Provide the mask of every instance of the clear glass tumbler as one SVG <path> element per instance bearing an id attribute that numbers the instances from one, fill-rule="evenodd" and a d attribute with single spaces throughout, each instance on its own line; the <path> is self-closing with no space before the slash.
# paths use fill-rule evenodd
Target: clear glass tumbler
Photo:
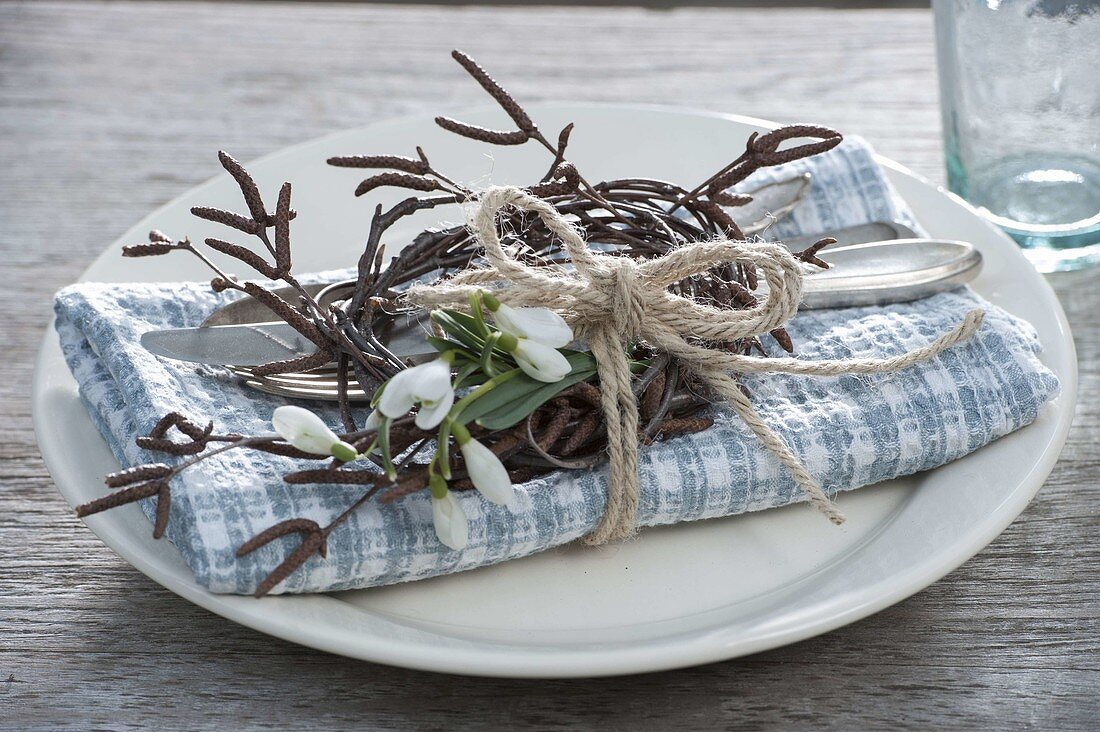
<path id="1" fill-rule="evenodd" d="M 934 0 L 946 161 L 950 189 L 970 202 L 1015 239 L 1041 271 L 1073 269 L 1100 261 L 1100 0 Z"/>

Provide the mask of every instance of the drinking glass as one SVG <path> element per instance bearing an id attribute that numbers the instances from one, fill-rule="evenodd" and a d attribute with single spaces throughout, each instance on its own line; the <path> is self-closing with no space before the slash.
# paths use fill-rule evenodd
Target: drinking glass
<path id="1" fill-rule="evenodd" d="M 949 187 L 1013 237 L 1041 271 L 1072 269 L 1100 262 L 1100 0 L 934 0 L 942 113 Z"/>

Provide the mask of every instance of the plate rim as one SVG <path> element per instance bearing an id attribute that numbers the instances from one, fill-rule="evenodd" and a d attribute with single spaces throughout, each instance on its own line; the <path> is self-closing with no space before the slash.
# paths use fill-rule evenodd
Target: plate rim
<path id="1" fill-rule="evenodd" d="M 957 568 L 996 538 L 1030 503 L 1057 462 L 1071 426 L 1076 404 L 1078 371 L 1075 348 L 1066 315 L 1049 283 L 1036 271 L 1035 276 L 1040 297 L 1050 305 L 1059 331 L 1044 335 L 1047 350 L 1054 339 L 1067 351 L 1068 373 L 1059 374 L 1063 385 L 1052 433 L 1032 467 L 976 531 L 967 532 L 965 548 L 936 562 L 916 567 L 899 582 L 897 577 L 882 579 L 863 589 L 866 597 L 832 613 L 771 635 L 765 634 L 744 640 L 709 637 L 691 643 L 670 636 L 632 648 L 618 647 L 613 652 L 570 649 L 542 655 L 502 653 L 494 646 L 468 645 L 442 653 L 427 646 L 402 642 L 399 637 L 369 636 L 370 644 L 350 643 L 344 638 L 293 622 L 301 608 L 318 602 L 347 604 L 329 594 L 272 596 L 259 601 L 249 597 L 211 593 L 197 584 L 189 572 L 182 574 L 157 553 L 148 553 L 138 540 L 115 529 L 124 523 L 121 512 L 82 519 L 89 529 L 119 556 L 158 584 L 200 607 L 265 634 L 343 656 L 421 670 L 485 676 L 539 678 L 616 675 L 660 671 L 729 659 L 797 642 L 855 622 L 915 594 Z M 48 367 L 59 351 L 52 318 L 38 350 L 32 387 L 32 416 L 40 452 L 59 492 L 72 506 L 63 451 L 44 440 Z M 674 105 L 558 101 L 530 104 L 531 110 L 564 108 L 662 112 L 689 117 L 705 117 L 773 130 L 779 124 L 759 118 Z M 391 117 L 366 126 L 337 131 L 276 150 L 248 163 L 253 166 L 306 147 L 392 125 L 422 120 L 422 113 Z M 909 178 L 949 198 L 980 219 L 976 210 L 962 199 L 889 158 L 876 154 L 875 161 L 898 175 Z M 147 225 L 164 211 L 189 202 L 202 189 L 223 177 L 217 174 L 166 202 L 126 230 Z M 79 279 L 117 249 L 125 234 L 113 242 L 84 268 Z M 468 114 L 482 113 L 493 105 L 481 105 L 464 111 Z M 997 237 L 1012 242 L 1004 233 L 982 220 Z M 133 515 L 142 516 L 137 506 L 129 506 Z M 1013 243 L 1014 255 L 1026 260 Z"/>

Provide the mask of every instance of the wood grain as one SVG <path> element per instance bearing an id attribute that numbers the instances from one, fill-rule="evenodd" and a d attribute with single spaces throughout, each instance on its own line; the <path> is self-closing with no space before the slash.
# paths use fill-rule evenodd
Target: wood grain
<path id="1" fill-rule="evenodd" d="M 76 520 L 51 483 L 34 444 L 28 395 L 35 353 L 48 319 L 51 294 L 74 279 L 111 240 L 146 212 L 215 173 L 211 152 L 222 146 L 246 160 L 313 136 L 408 112 L 431 113 L 482 101 L 476 88 L 456 75 L 446 52 L 458 45 L 485 61 L 522 100 L 585 99 L 675 103 L 787 121 L 811 120 L 867 137 L 882 152 L 939 181 L 942 173 L 930 13 L 920 9 L 727 8 L 627 9 L 167 3 L 0 4 L 0 282 L 5 379 L 0 379 L 0 593 L 0 728 L 283 728 L 321 726 L 369 729 L 578 726 L 617 729 L 784 727 L 1094 728 L 1100 709 L 1100 525 L 1096 489 L 1100 471 L 1100 270 L 1053 278 L 1074 327 L 1081 364 L 1081 396 L 1075 425 L 1063 457 L 1034 504 L 994 543 L 950 576 L 916 596 L 862 622 L 788 648 L 697 669 L 597 681 L 518 682 L 437 676 L 340 659 L 269 638 L 214 616 L 161 589 L 115 556 Z"/>

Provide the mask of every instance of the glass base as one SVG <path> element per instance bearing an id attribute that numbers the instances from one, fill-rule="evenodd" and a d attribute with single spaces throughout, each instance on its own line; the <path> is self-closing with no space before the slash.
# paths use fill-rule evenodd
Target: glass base
<path id="1" fill-rule="evenodd" d="M 959 161 L 948 158 L 950 187 L 977 207 L 981 213 L 1015 239 L 1039 271 L 1048 272 L 1078 269 L 1100 263 L 1100 167 L 1090 159 L 1031 154 L 1003 159 L 967 176 Z"/>
<path id="2" fill-rule="evenodd" d="M 1032 263 L 1039 272 L 1046 273 L 1076 270 L 1094 266 L 1100 264 L 1100 243 L 1088 246 L 1065 249 L 1061 249 L 1051 246 L 1029 246 L 1020 241 L 1012 232 L 1007 232 L 1020 243 L 1024 254 Z"/>

